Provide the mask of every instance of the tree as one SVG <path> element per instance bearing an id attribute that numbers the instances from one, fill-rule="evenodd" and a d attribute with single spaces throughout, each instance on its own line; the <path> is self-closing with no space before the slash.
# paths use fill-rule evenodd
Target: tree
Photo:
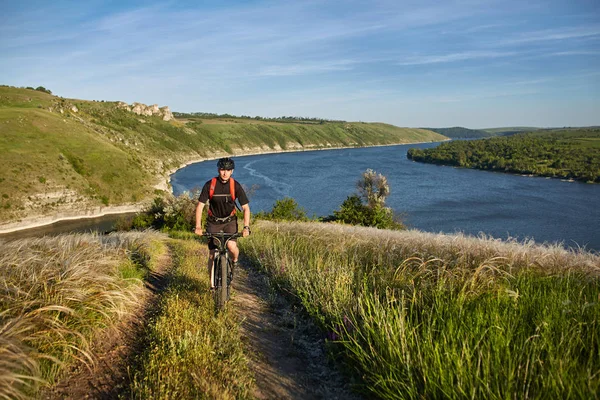
<path id="1" fill-rule="evenodd" d="M 385 205 L 385 201 L 390 192 L 390 188 L 387 182 L 387 178 L 381 174 L 376 173 L 373 169 L 368 169 L 362 174 L 362 178 L 357 181 L 357 186 L 359 193 L 367 203 L 369 207 L 373 208 L 379 205 L 382 207 Z"/>
<path id="2" fill-rule="evenodd" d="M 271 213 L 271 217 L 276 220 L 301 221 L 309 220 L 308 219 L 304 210 L 304 209 L 299 207 L 296 201 L 291 198 L 287 197 L 277 201 L 273 208 Z"/>
<path id="3" fill-rule="evenodd" d="M 256 215 L 256 218 L 260 218 L 279 221 L 307 221 L 308 218 L 304 209 L 298 206 L 297 202 L 293 198 L 285 197 L 286 198 L 277 200 L 270 213 L 260 213 Z"/>
<path id="4" fill-rule="evenodd" d="M 335 210 L 332 218 L 326 218 L 327 221 L 331 220 L 354 225 L 368 226 L 383 229 L 393 229 L 397 230 L 404 229 L 404 225 L 399 221 L 394 218 L 394 214 L 392 209 L 385 206 L 385 201 L 390 192 L 389 184 L 386 177 L 370 169 L 368 169 L 357 182 L 357 186 L 360 196 L 355 194 L 348 197 L 342 204 L 339 210 Z"/>
<path id="5" fill-rule="evenodd" d="M 42 86 L 39 86 L 34 90 L 44 92 L 48 94 L 52 94 L 52 92 L 48 89 L 47 89 Z"/>
<path id="6" fill-rule="evenodd" d="M 355 195 L 350 195 L 341 205 L 339 210 L 334 210 L 334 216 L 333 220 L 353 225 L 369 226 L 369 212 L 368 207 L 363 204 L 359 196 Z"/>

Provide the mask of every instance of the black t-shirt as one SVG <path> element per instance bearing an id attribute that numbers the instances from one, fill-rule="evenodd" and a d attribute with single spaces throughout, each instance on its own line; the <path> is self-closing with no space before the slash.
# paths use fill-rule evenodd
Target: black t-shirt
<path id="1" fill-rule="evenodd" d="M 222 183 L 220 179 L 217 178 L 213 197 L 209 205 L 210 212 L 217 218 L 224 218 L 229 216 L 235 208 L 235 204 L 232 200 L 230 193 L 230 182 Z M 249 203 L 247 196 L 241 184 L 234 179 L 235 183 L 235 192 L 236 198 L 242 206 Z M 210 186 L 212 179 L 205 183 L 199 197 L 199 202 L 206 203 L 209 199 Z"/>

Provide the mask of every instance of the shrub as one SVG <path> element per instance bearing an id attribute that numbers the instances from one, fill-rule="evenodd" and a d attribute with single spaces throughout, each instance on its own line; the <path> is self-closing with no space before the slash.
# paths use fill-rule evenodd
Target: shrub
<path id="1" fill-rule="evenodd" d="M 351 195 L 342 204 L 339 210 L 335 210 L 333 218 L 329 217 L 328 221 L 336 221 L 347 224 L 374 227 L 381 229 L 390 229 L 399 230 L 404 229 L 404 225 L 400 222 L 395 220 L 392 209 L 378 205 L 371 207 L 362 203 L 361 199 L 356 195 Z"/>
<path id="2" fill-rule="evenodd" d="M 324 217 L 323 221 L 335 221 L 348 224 L 387 229 L 400 230 L 405 228 L 401 221 L 397 220 L 392 209 L 385 206 L 385 201 L 390 192 L 386 177 L 368 168 L 362 175 L 361 179 L 357 180 L 357 188 L 360 196 L 356 194 L 348 197 L 342 204 L 339 210 L 335 210 L 333 216 Z"/>
<path id="3" fill-rule="evenodd" d="M 298 206 L 297 202 L 292 198 L 286 197 L 276 201 L 270 213 L 266 213 L 262 212 L 257 214 L 255 218 L 263 219 L 281 221 L 307 221 L 309 220 L 304 209 Z"/>
<path id="4" fill-rule="evenodd" d="M 189 195 L 188 191 L 177 197 L 169 196 L 167 199 L 164 210 L 164 227 L 170 230 L 178 230 L 191 231 L 195 225 L 195 212 L 198 201 L 197 202 L 198 194 Z"/>
<path id="5" fill-rule="evenodd" d="M 167 193 L 164 197 L 156 197 L 151 204 L 132 219 L 132 228 L 141 230 L 151 228 L 166 230 L 176 230 L 191 231 L 195 225 L 195 212 L 199 193 L 195 191 L 191 193 L 185 192 L 177 197 Z"/>
<path id="6" fill-rule="evenodd" d="M 348 224 L 355 225 L 369 226 L 367 217 L 368 207 L 362 203 L 361 199 L 356 195 L 351 195 L 345 200 L 340 207 L 340 210 L 335 210 L 333 220 Z"/>
<path id="7" fill-rule="evenodd" d="M 357 181 L 357 188 L 360 194 L 370 207 L 373 208 L 379 205 L 383 207 L 385 205 L 385 201 L 390 192 L 390 188 L 387 182 L 387 178 L 371 169 L 367 169 L 362 175 L 362 178 Z"/>
<path id="8" fill-rule="evenodd" d="M 86 167 L 83 159 L 74 155 L 70 153 L 65 153 L 64 155 L 72 166 L 75 171 L 76 172 L 80 175 L 85 176 L 89 176 L 90 174 Z"/>
<path id="9" fill-rule="evenodd" d="M 39 87 L 35 88 L 36 91 L 40 91 L 48 94 L 52 94 L 51 90 L 47 89 L 42 86 L 37 86 Z"/>
<path id="10" fill-rule="evenodd" d="M 131 222 L 131 228 L 138 230 L 143 230 L 148 229 L 154 226 L 155 220 L 153 214 L 140 213 L 133 218 Z M 120 226 L 115 227 L 120 230 L 124 228 Z"/>

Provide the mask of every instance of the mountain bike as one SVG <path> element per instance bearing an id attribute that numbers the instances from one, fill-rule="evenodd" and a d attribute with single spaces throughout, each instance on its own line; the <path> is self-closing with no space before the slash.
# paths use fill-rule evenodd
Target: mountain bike
<path id="1" fill-rule="evenodd" d="M 230 257 L 227 248 L 228 241 L 234 238 L 243 236 L 237 232 L 233 234 L 229 233 L 220 232 L 218 233 L 205 233 L 201 236 L 208 237 L 208 240 L 215 239 L 217 246 L 215 250 L 214 257 L 210 273 L 210 280 L 214 296 L 215 304 L 217 311 L 221 310 L 229 299 L 230 295 L 230 287 L 233 276 L 233 261 Z"/>

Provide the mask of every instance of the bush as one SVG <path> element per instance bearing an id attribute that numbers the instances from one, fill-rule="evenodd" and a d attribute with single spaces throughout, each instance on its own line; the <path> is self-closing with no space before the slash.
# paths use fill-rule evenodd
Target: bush
<path id="1" fill-rule="evenodd" d="M 177 197 L 167 193 L 164 197 L 156 197 L 151 204 L 140 213 L 134 217 L 131 224 L 133 229 L 143 230 L 150 228 L 171 231 L 169 230 L 192 231 L 195 226 L 195 212 L 198 201 L 197 200 L 199 193 L 195 192 L 185 192 Z"/>
<path id="2" fill-rule="evenodd" d="M 329 217 L 327 221 L 335 221 L 348 224 L 379 228 L 380 229 L 388 229 L 399 230 L 404 229 L 404 225 L 400 222 L 395 220 L 393 211 L 389 208 L 378 205 L 371 207 L 362 203 L 361 199 L 356 195 L 351 195 L 342 204 L 339 210 L 335 210 L 333 217 Z"/>
<path id="3" fill-rule="evenodd" d="M 304 209 L 298 206 L 297 202 L 293 198 L 287 197 L 276 201 L 270 213 L 259 212 L 254 218 L 281 221 L 307 221 L 309 220 Z"/>
<path id="4" fill-rule="evenodd" d="M 330 222 L 339 222 L 354 225 L 358 225 L 383 229 L 387 229 L 400 230 L 406 228 L 400 221 L 395 218 L 393 210 L 389 207 L 385 207 L 385 201 L 390 192 L 386 177 L 370 169 L 368 169 L 357 182 L 357 188 L 360 195 L 351 195 L 343 202 L 339 210 L 334 210 L 334 215 L 323 218 L 323 221 Z"/>
<path id="5" fill-rule="evenodd" d="M 143 230 L 148 229 L 155 226 L 155 220 L 153 215 L 144 213 L 140 213 L 134 217 L 131 223 L 132 228 L 138 230 Z"/>
<path id="6" fill-rule="evenodd" d="M 373 208 L 377 206 L 385 206 L 385 201 L 390 192 L 390 188 L 386 177 L 378 173 L 371 169 L 367 169 L 362 175 L 362 178 L 357 181 L 357 188 L 360 194 L 367 203 L 369 207 Z"/>
<path id="7" fill-rule="evenodd" d="M 338 221 L 346 224 L 368 226 L 368 217 L 367 215 L 369 211 L 368 207 L 362 203 L 361 199 L 356 195 L 351 195 L 345 200 L 340 207 L 340 210 L 335 210 L 333 217 L 329 220 Z"/>
<path id="8" fill-rule="evenodd" d="M 36 91 L 40 91 L 48 94 L 52 94 L 51 90 L 47 89 L 42 86 L 37 86 L 39 87 L 35 88 Z"/>

